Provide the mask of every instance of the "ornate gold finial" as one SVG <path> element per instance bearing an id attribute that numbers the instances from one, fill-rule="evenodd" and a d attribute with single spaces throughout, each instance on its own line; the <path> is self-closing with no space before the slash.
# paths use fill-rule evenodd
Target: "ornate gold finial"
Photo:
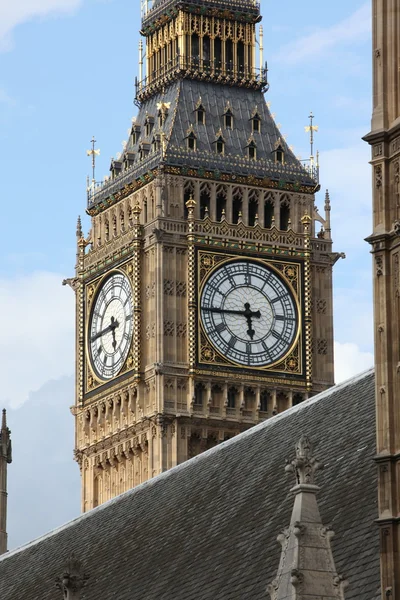
<path id="1" fill-rule="evenodd" d="M 221 217 L 221 221 L 226 219 L 226 213 L 225 209 L 222 209 Z"/>
<path id="2" fill-rule="evenodd" d="M 140 216 L 142 210 L 140 206 L 138 201 L 136 201 L 136 203 L 133 208 L 132 211 L 133 214 L 136 219 L 138 220 Z"/>
<path id="3" fill-rule="evenodd" d="M 306 235 L 310 235 L 311 231 L 311 227 L 312 219 L 308 213 L 307 213 L 302 217 L 301 222 L 303 226 L 303 230 Z"/>
<path id="4" fill-rule="evenodd" d="M 196 202 L 191 195 L 189 199 L 186 203 L 186 206 L 188 210 L 188 220 L 193 220 L 194 218 L 194 210 L 197 203 Z"/>
<path id="5" fill-rule="evenodd" d="M 313 124 L 314 116 L 312 112 L 309 114 L 310 123 L 311 124 L 305 127 L 305 133 L 310 133 L 310 150 L 311 148 L 310 157 L 310 165 L 312 169 L 314 166 L 314 133 L 319 131 L 319 127 Z"/>
<path id="6" fill-rule="evenodd" d="M 96 140 L 95 139 L 93 135 L 91 142 L 93 147 L 89 150 L 87 150 L 87 156 L 92 156 L 92 184 L 94 187 L 95 181 L 95 176 L 96 156 L 100 156 L 100 149 L 95 149 Z"/>
<path id="7" fill-rule="evenodd" d="M 189 210 L 194 208 L 196 205 L 197 204 L 195 200 L 194 200 L 192 196 L 191 196 L 187 202 L 186 201 L 186 206 Z"/>

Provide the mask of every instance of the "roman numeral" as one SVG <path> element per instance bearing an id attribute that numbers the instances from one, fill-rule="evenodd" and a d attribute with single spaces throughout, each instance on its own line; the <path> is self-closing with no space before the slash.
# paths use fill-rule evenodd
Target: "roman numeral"
<path id="1" fill-rule="evenodd" d="M 233 336 L 232 336 L 229 341 L 228 344 L 230 348 L 234 348 L 236 344 L 237 340 L 238 339 Z"/>
<path id="2" fill-rule="evenodd" d="M 226 329 L 226 327 L 225 323 L 222 322 L 220 323 L 216 326 L 216 330 L 219 334 L 220 333 Z"/>

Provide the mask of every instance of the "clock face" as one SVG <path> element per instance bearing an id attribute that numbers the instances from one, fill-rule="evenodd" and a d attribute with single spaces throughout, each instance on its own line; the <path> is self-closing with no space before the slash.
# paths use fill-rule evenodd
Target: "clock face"
<path id="1" fill-rule="evenodd" d="M 203 285 L 200 301 L 200 313 L 201 323 L 208 340 L 217 351 L 233 363 L 250 367 L 266 367 L 279 361 L 287 354 L 297 337 L 299 320 L 297 305 L 290 289 L 274 270 L 257 261 L 239 260 L 225 263 L 214 270 Z"/>
<path id="2" fill-rule="evenodd" d="M 128 277 L 117 271 L 104 281 L 99 290 L 91 313 L 88 334 L 88 345 L 92 366 L 96 374 L 102 379 L 107 380 L 116 376 L 122 368 L 127 357 L 131 344 L 133 329 L 132 289 Z"/>

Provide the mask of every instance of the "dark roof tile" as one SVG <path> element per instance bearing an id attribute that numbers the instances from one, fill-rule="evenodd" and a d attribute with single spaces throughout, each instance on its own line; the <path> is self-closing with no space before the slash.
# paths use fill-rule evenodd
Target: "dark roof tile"
<path id="1" fill-rule="evenodd" d="M 84 571 L 90 575 L 84 596 L 85 600 L 112 599 L 236 600 L 265 598 L 267 585 L 276 575 L 281 551 L 275 537 L 289 522 L 294 499 L 289 490 L 291 483 L 284 475 L 285 459 L 292 457 L 294 444 L 304 432 L 313 440 L 315 456 L 327 465 L 316 481 L 322 488 L 318 499 L 323 522 L 334 526 L 333 552 L 337 570 L 349 579 L 351 585 L 346 592 L 346 600 L 379 600 L 379 548 L 376 505 L 375 426 L 374 377 L 370 371 L 288 411 L 134 489 L 19 550 L 0 558 L 0 599 L 5 600 L 54 600 L 57 596 L 53 580 L 62 573 L 71 551 L 83 561 Z"/>

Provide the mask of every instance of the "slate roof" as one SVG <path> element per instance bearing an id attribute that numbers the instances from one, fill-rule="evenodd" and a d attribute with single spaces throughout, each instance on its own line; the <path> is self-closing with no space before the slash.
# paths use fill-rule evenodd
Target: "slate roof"
<path id="1" fill-rule="evenodd" d="M 325 470 L 318 475 L 317 482 L 322 488 L 319 494 L 319 507 L 324 524 L 331 524 L 337 536 L 333 539 L 333 552 L 337 570 L 349 579 L 351 585 L 346 592 L 346 600 L 379 600 L 379 546 L 376 503 L 377 489 L 376 467 L 373 461 L 375 450 L 375 411 L 373 370 L 363 374 L 273 418 L 197 457 L 145 483 L 32 543 L 0 558 L 0 600 L 54 600 L 62 595 L 54 587 L 55 578 L 61 575 L 71 551 L 84 562 L 84 570 L 90 577 L 82 600 L 221 600 L 266 599 L 266 586 L 277 574 L 281 546 L 276 542 L 276 535 L 289 524 L 293 501 L 291 493 L 292 478 L 284 475 L 285 458 L 293 458 L 295 444 L 303 432 L 313 440 L 315 457 L 325 464 Z"/>
<path id="2" fill-rule="evenodd" d="M 231 174 L 235 176 L 247 175 L 307 185 L 314 189 L 316 183 L 284 141 L 267 105 L 262 91 L 188 79 L 179 79 L 160 91 L 156 92 L 142 104 L 133 125 L 140 127 L 140 138 L 136 140 L 133 135 L 130 135 L 125 151 L 135 158 L 129 170 L 123 172 L 114 180 L 104 186 L 89 203 L 90 208 L 161 163 L 177 166 L 188 166 L 192 168 L 204 168 Z M 257 148 L 257 160 L 248 159 L 247 148 L 252 132 L 251 118 L 256 110 L 261 120 L 261 132 L 253 135 Z M 161 150 L 156 151 L 151 147 L 154 136 L 165 132 L 167 143 L 166 155 L 162 157 Z M 170 104 L 166 121 L 161 129 L 158 123 L 158 107 L 161 103 Z M 197 138 L 197 151 L 188 151 L 186 138 L 191 125 Z M 225 155 L 217 155 L 215 147 L 217 133 L 221 129 L 225 142 Z M 285 164 L 276 163 L 274 155 L 275 146 L 279 139 L 285 152 Z M 205 124 L 201 125 L 196 122 L 196 107 L 200 99 L 206 113 Z M 225 129 L 223 116 L 229 103 L 233 116 L 233 130 Z M 154 117 L 154 123 L 151 133 L 147 136 L 145 124 L 148 116 Z M 150 149 L 148 156 L 141 160 L 139 151 L 142 144 L 146 144 Z"/>

